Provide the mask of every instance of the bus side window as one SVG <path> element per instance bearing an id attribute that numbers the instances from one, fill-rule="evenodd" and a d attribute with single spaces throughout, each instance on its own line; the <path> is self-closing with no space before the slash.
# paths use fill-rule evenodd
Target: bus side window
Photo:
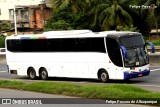
<path id="1" fill-rule="evenodd" d="M 13 49 L 12 40 L 7 40 L 7 50 L 12 51 L 13 51 Z"/>
<path id="2" fill-rule="evenodd" d="M 97 52 L 106 53 L 105 49 L 104 38 L 90 38 L 90 51 L 95 52 Z"/>
<path id="3" fill-rule="evenodd" d="M 116 65 L 122 67 L 123 66 L 121 54 L 119 46 L 116 40 L 111 38 L 106 38 L 106 43 L 108 54 L 112 62 Z"/>
<path id="4" fill-rule="evenodd" d="M 47 40 L 45 39 L 23 39 L 25 40 L 21 40 L 23 52 L 46 52 L 48 50 L 47 47 Z"/>
<path id="5" fill-rule="evenodd" d="M 104 38 L 80 38 L 76 40 L 76 51 L 85 52 L 100 52 L 105 53 L 105 51 Z"/>
<path id="6" fill-rule="evenodd" d="M 21 41 L 19 40 L 14 39 L 16 40 L 7 40 L 7 45 L 8 43 L 7 48 L 8 50 L 14 52 L 21 52 Z"/>
<path id="7" fill-rule="evenodd" d="M 76 43 L 74 38 L 62 38 L 64 39 L 60 39 L 62 40 L 61 44 L 62 48 L 61 46 L 61 52 L 75 52 L 76 46 L 75 48 L 75 43 Z"/>
<path id="8" fill-rule="evenodd" d="M 61 50 L 61 39 L 48 39 L 48 48 L 49 52 L 60 52 Z"/>
<path id="9" fill-rule="evenodd" d="M 76 40 L 76 51 L 81 52 L 88 52 L 89 50 L 89 39 L 87 38 L 80 38 Z"/>

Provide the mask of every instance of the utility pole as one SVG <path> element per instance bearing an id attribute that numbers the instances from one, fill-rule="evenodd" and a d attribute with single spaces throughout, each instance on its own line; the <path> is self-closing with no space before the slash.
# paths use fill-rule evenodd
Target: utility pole
<path id="1" fill-rule="evenodd" d="M 14 14 L 14 22 L 15 32 L 15 36 L 17 36 L 17 25 L 16 12 L 16 3 L 14 3 L 14 9 L 13 8 Z M 14 2 L 14 0 L 12 1 Z"/>

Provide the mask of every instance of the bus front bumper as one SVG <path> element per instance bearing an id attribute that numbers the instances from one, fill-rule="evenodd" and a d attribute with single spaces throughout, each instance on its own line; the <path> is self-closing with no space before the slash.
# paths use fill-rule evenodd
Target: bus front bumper
<path id="1" fill-rule="evenodd" d="M 150 74 L 150 70 L 143 70 L 145 71 L 137 72 L 131 72 L 133 73 L 124 72 L 124 80 L 128 80 L 128 79 L 140 77 L 149 75 Z"/>

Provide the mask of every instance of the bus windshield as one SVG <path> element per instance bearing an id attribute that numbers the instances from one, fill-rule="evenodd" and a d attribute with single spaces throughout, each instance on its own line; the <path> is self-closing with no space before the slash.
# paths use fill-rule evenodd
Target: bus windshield
<path id="1" fill-rule="evenodd" d="M 129 48 L 134 47 L 141 46 L 145 45 L 144 39 L 143 39 L 142 35 L 138 34 L 136 36 L 136 34 L 133 36 L 121 37 L 120 39 L 121 45 L 125 47 L 125 48 Z"/>
<path id="2" fill-rule="evenodd" d="M 121 45 L 125 47 L 127 51 L 128 56 L 125 58 L 124 59 L 124 63 L 126 67 L 129 66 L 129 67 L 134 66 L 141 66 L 145 65 L 149 63 L 149 59 L 146 51 L 145 50 L 145 46 L 144 48 L 145 43 L 143 38 L 142 36 L 137 34 L 135 37 L 135 35 L 131 37 L 130 35 L 130 37 L 126 37 L 120 38 L 120 41 Z"/>
<path id="3" fill-rule="evenodd" d="M 136 48 L 128 48 L 127 51 L 128 55 L 127 58 L 125 58 L 124 62 L 125 66 L 142 66 L 150 63 L 149 62 L 148 56 L 143 47 L 138 47 Z"/>

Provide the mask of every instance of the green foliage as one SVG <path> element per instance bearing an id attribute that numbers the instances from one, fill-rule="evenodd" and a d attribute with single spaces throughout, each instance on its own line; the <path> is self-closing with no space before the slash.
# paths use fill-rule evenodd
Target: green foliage
<path id="1" fill-rule="evenodd" d="M 160 39 L 153 41 L 152 43 L 157 46 L 160 46 Z"/>
<path id="2" fill-rule="evenodd" d="M 52 0 L 52 6 L 54 10 L 53 13 L 53 18 L 49 21 L 45 27 L 45 29 L 51 30 L 58 29 L 56 30 L 63 29 L 89 29 L 94 31 L 111 30 L 119 29 L 123 31 L 129 30 L 130 31 L 138 31 L 142 33 L 144 35 L 148 36 L 148 32 L 152 29 L 158 28 L 158 23 L 160 20 L 160 14 L 158 14 L 160 11 L 160 0 L 139 0 L 141 1 L 133 0 Z M 152 6 L 158 6 L 158 8 L 148 9 L 144 9 L 140 8 L 136 9 L 137 8 L 133 8 L 130 6 L 143 6 L 141 5 Z M 60 26 L 67 26 L 65 27 L 60 27 L 56 24 L 60 24 Z M 56 25 L 58 27 L 58 28 L 54 27 L 52 27 Z"/>
<path id="3" fill-rule="evenodd" d="M 146 0 L 144 4 L 144 5 L 151 6 L 151 8 L 149 9 L 142 9 L 141 15 L 142 13 L 142 18 L 144 19 L 146 24 L 149 25 L 150 30 L 151 29 L 158 29 L 158 21 L 160 17 L 160 13 L 159 15 L 160 11 L 160 0 Z M 157 33 L 158 35 L 158 32 Z"/>
<path id="4" fill-rule="evenodd" d="M 71 8 L 66 5 L 67 6 L 64 6 L 58 10 L 54 12 L 54 14 L 51 20 L 47 22 L 47 23 L 44 28 L 45 31 L 54 30 L 63 30 L 78 29 L 89 29 L 90 27 L 90 23 L 89 16 L 80 12 L 81 13 L 73 13 Z"/>
<path id="5" fill-rule="evenodd" d="M 6 24 L 2 24 L 1 26 L 0 24 L 0 30 L 5 30 L 10 28 L 10 26 Z"/>
<path id="6" fill-rule="evenodd" d="M 117 26 L 116 30 L 123 31 L 128 31 L 139 32 L 139 29 L 138 31 L 136 26 L 135 28 L 132 24 L 131 26 Z"/>
<path id="7" fill-rule="evenodd" d="M 109 0 L 107 1 L 102 3 L 98 5 L 96 10 L 97 14 L 96 12 L 97 17 L 94 19 L 99 21 L 97 22 L 101 25 L 101 29 L 104 30 L 116 29 L 117 26 L 129 26 L 133 24 L 132 18 L 129 13 L 125 10 L 124 10 L 122 6 L 125 2 L 118 0 Z"/>
<path id="8" fill-rule="evenodd" d="M 12 32 L 7 32 L 7 35 L 10 36 L 14 33 Z"/>
<path id="9" fill-rule="evenodd" d="M 75 12 L 81 12 L 83 9 L 83 1 L 81 0 L 51 0 L 52 4 L 53 4 L 52 7 L 54 10 L 58 10 L 59 8 L 63 8 L 63 6 L 67 6 L 66 5 L 71 8 L 72 11 Z"/>
<path id="10" fill-rule="evenodd" d="M 5 46 L 5 36 L 4 38 L 1 34 L 0 37 L 0 48 L 4 48 Z"/>
<path id="11" fill-rule="evenodd" d="M 69 30 L 73 29 L 70 24 L 63 20 L 59 20 L 57 21 L 52 23 L 47 26 L 46 24 L 45 29 L 45 31 L 58 30 Z"/>

